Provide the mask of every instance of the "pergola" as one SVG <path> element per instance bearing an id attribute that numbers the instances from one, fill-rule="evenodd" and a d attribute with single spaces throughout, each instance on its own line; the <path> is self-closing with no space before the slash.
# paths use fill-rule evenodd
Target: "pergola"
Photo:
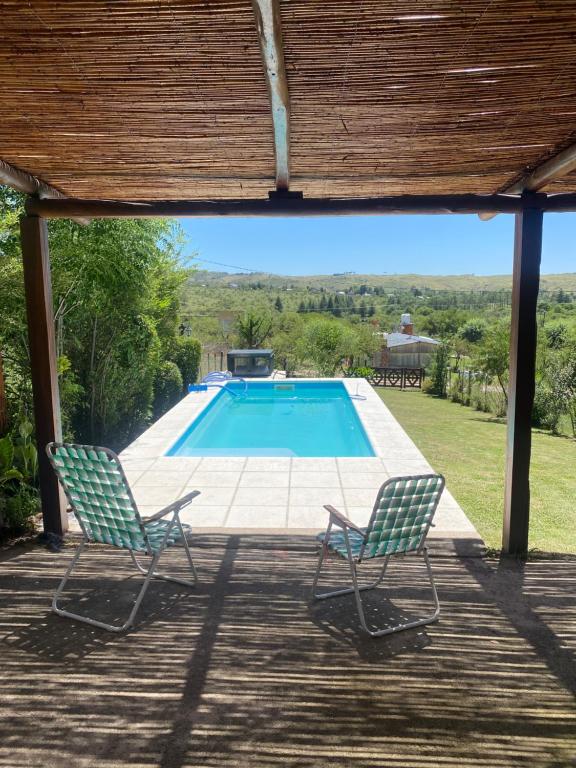
<path id="1" fill-rule="evenodd" d="M 516 215 L 503 550 L 509 553 L 525 553 L 528 541 L 531 415 L 534 393 L 536 322 L 543 212 L 576 210 L 576 4 L 567 0 L 424 0 L 413 5 L 397 0 L 80 0 L 68 2 L 8 0 L 2 3 L 0 181 L 30 195 L 21 225 L 37 440 L 40 447 L 61 436 L 46 218 L 69 217 L 83 224 L 94 217 L 380 215 L 402 213 L 478 213 L 483 219 L 499 213 Z M 45 529 L 61 535 L 66 529 L 66 515 L 55 477 L 40 450 L 40 481 Z"/>

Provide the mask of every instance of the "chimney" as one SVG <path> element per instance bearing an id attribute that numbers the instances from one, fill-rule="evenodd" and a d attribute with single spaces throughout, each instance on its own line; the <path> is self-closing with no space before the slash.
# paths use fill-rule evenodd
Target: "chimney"
<path id="1" fill-rule="evenodd" d="M 413 335 L 414 327 L 411 319 L 411 315 L 408 313 L 401 314 L 400 332 L 409 335 Z"/>

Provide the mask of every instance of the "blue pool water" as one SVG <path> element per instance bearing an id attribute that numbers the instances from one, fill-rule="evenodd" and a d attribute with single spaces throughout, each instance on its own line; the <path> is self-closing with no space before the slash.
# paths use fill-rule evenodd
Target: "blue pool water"
<path id="1" fill-rule="evenodd" d="M 165 455 L 172 456 L 285 456 L 318 457 L 326 456 L 363 457 L 375 455 L 353 403 L 342 382 L 251 382 L 247 384 L 236 382 L 227 384 L 189 426 Z"/>

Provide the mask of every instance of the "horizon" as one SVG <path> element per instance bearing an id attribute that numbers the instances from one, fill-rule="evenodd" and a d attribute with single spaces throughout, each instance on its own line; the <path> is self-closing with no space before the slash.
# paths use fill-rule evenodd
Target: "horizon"
<path id="1" fill-rule="evenodd" d="M 196 252 L 195 264 L 208 272 L 226 272 L 230 274 L 262 273 L 288 277 L 341 274 L 352 271 L 362 275 L 472 276 L 479 277 L 507 276 L 512 273 L 514 230 L 514 215 L 501 214 L 488 221 L 482 221 L 475 215 L 411 215 L 379 216 L 232 218 L 178 219 L 188 239 L 182 255 L 190 257 Z M 541 275 L 573 274 L 576 270 L 576 213 L 548 214 L 544 218 Z"/>
<path id="2" fill-rule="evenodd" d="M 485 274 L 465 272 L 463 273 L 448 273 L 430 274 L 410 272 L 358 272 L 352 271 L 331 273 L 327 272 L 323 272 L 300 274 L 286 274 L 278 272 L 262 271 L 246 272 L 233 272 L 220 269 L 200 268 L 196 271 L 233 276 L 247 277 L 260 275 L 290 278 L 302 278 L 350 276 L 365 277 L 400 277 L 437 278 L 441 277 L 452 278 L 481 277 L 479 278 L 497 278 L 512 277 L 512 272 L 493 274 Z M 552 277 L 556 277 L 576 275 L 576 268 L 574 271 L 562 272 L 540 272 L 541 276 Z"/>

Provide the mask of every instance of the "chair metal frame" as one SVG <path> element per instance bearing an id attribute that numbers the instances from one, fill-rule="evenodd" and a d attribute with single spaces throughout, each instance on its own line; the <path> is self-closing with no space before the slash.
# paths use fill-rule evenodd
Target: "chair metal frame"
<path id="1" fill-rule="evenodd" d="M 201 492 L 195 490 L 165 507 L 151 517 L 142 518 L 140 514 L 119 458 L 112 450 L 103 447 L 83 445 L 75 445 L 52 442 L 45 447 L 51 464 L 66 495 L 67 500 L 82 530 L 83 540 L 77 547 L 70 563 L 54 595 L 52 602 L 52 610 L 58 615 L 69 618 L 116 633 L 122 632 L 133 626 L 136 615 L 152 579 L 156 578 L 195 588 L 198 581 L 198 576 L 191 554 L 184 527 L 179 516 L 182 509 L 189 505 Z M 124 485 L 145 543 L 144 554 L 152 558 L 148 568 L 144 567 L 136 557 L 134 549 L 113 544 L 116 549 L 127 549 L 137 570 L 146 577 L 136 597 L 127 620 L 121 625 L 111 624 L 66 610 L 57 604 L 84 550 L 91 543 L 102 543 L 90 535 L 69 491 L 68 485 L 54 459 L 54 455 L 59 448 L 70 448 L 103 453 L 116 464 Z M 156 570 L 161 555 L 170 545 L 170 535 L 175 525 L 179 530 L 179 539 L 183 544 L 187 560 L 193 575 L 192 581 L 161 573 Z M 147 525 L 161 520 L 172 513 L 172 519 L 168 521 L 164 535 L 155 553 L 149 541 Z"/>
<path id="2" fill-rule="evenodd" d="M 383 483 L 378 492 L 370 520 L 366 528 L 359 527 L 331 505 L 323 505 L 330 515 L 328 527 L 325 534 L 312 585 L 312 595 L 317 601 L 354 593 L 361 626 L 371 637 L 379 637 L 434 622 L 438 619 L 440 612 L 440 605 L 425 542 L 446 482 L 442 475 L 412 475 L 414 476 L 394 477 Z M 377 513 L 381 511 L 380 502 L 387 487 L 399 481 L 415 481 L 429 479 L 438 477 L 440 489 L 427 523 L 422 530 L 419 543 L 415 546 L 400 552 L 392 552 L 382 555 L 369 556 L 364 559 L 376 559 L 383 556 L 383 564 L 379 575 L 373 582 L 363 585 L 359 584 L 357 568 L 364 558 L 367 541 L 375 521 Z M 434 606 L 433 613 L 422 618 L 400 623 L 383 629 L 370 629 L 366 620 L 361 592 L 376 589 L 384 578 L 390 558 L 394 556 L 404 556 L 408 551 L 423 556 L 431 589 Z M 345 558 L 348 563 L 353 586 L 321 593 L 316 592 L 323 562 L 330 553 L 329 543 L 333 525 L 340 528 L 343 533 L 346 552 Z M 353 556 L 350 540 L 349 531 L 353 531 L 362 537 L 362 545 L 357 558 Z"/>

